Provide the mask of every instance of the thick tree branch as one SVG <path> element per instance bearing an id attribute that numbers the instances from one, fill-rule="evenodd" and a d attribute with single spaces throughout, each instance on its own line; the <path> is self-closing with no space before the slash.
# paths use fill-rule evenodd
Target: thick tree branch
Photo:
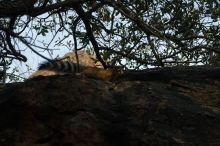
<path id="1" fill-rule="evenodd" d="M 149 35 L 148 35 L 147 39 L 148 39 L 149 44 L 153 54 L 154 54 L 154 56 L 157 60 L 160 65 L 160 66 L 164 67 L 164 64 L 162 60 L 158 54 L 155 49 L 155 47 Z"/>
<path id="2" fill-rule="evenodd" d="M 152 26 L 150 26 L 141 20 L 136 14 L 132 12 L 124 6 L 122 2 L 120 0 L 118 1 L 111 4 L 111 5 L 119 11 L 125 16 L 135 23 L 139 28 L 141 30 L 147 35 L 153 35 L 161 39 L 166 41 L 173 49 L 174 47 L 170 41 L 165 37 L 167 36 L 165 36 L 158 31 L 160 30 L 158 30 Z"/>
<path id="3" fill-rule="evenodd" d="M 18 60 L 26 62 L 27 60 L 27 58 L 23 55 L 17 52 L 11 42 L 10 33 L 9 34 L 7 30 L 6 35 L 6 41 L 10 50 L 11 50 L 12 55 L 14 55 Z M 8 29 L 11 31 L 13 31 L 13 29 L 16 19 L 14 16 L 13 18 L 11 18 Z"/>
<path id="4" fill-rule="evenodd" d="M 0 30 L 2 30 L 6 32 L 6 34 L 8 34 L 10 36 L 17 38 L 24 44 L 29 48 L 35 53 L 41 57 L 47 60 L 51 60 L 37 52 L 34 48 L 32 48 L 30 44 L 22 37 L 18 35 L 9 29 L 4 28 L 0 26 Z M 19 56 L 17 55 L 23 56 L 23 55 L 19 53 L 19 55 L 16 51 L 14 55 L 13 53 L 14 56 Z M 28 59 L 25 60 L 26 57 L 24 55 L 24 59 L 21 61 L 25 61 Z"/>
<path id="5" fill-rule="evenodd" d="M 1 1 L 0 4 L 0 17 L 15 17 L 19 15 L 22 15 L 31 13 L 32 9 L 34 6 L 34 4 L 38 1 L 36 0 L 18 0 L 12 1 L 8 0 L 10 1 Z"/>
<path id="6" fill-rule="evenodd" d="M 85 0 L 64 0 L 66 1 L 56 3 L 51 5 L 39 7 L 34 8 L 33 5 L 37 0 L 33 0 L 31 1 L 32 6 L 30 6 L 30 4 L 23 3 L 23 0 L 19 0 L 17 1 L 13 1 L 7 4 L 6 6 L 5 2 L 0 2 L 0 17 L 11 17 L 21 15 L 27 15 L 32 16 L 34 17 L 45 13 L 56 9 L 61 9 L 68 8 L 72 5 L 79 5 L 77 4 L 87 1 Z"/>
<path id="7" fill-rule="evenodd" d="M 81 6 L 77 6 L 76 8 L 75 6 L 75 9 L 77 13 L 81 18 L 84 23 L 85 26 L 87 31 L 87 34 L 94 48 L 94 50 L 96 54 L 97 59 L 98 59 L 106 70 L 107 66 L 103 59 L 101 57 L 99 51 L 99 47 L 94 37 L 92 29 L 90 25 L 90 22 L 86 14 L 82 8 Z"/>

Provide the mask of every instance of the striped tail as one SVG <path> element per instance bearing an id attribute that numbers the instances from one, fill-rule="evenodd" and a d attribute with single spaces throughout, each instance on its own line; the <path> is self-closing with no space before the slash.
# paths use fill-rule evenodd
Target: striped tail
<path id="1" fill-rule="evenodd" d="M 54 61 L 45 62 L 39 65 L 38 69 L 40 70 L 44 70 L 44 69 L 57 71 L 61 72 L 65 72 L 78 73 L 82 72 L 83 68 L 82 66 L 77 64 L 78 63 L 74 63 L 67 61 L 54 60 Z"/>

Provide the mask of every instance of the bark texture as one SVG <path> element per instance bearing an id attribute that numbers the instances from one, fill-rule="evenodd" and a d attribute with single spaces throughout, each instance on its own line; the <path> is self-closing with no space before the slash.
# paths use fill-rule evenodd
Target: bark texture
<path id="1" fill-rule="evenodd" d="M 71 75 L 44 77 L 38 78 L 21 83 L 7 85 L 0 92 L 0 145 L 3 146 L 167 146 L 178 146 L 182 145 L 187 146 L 220 146 L 220 79 L 204 75 L 194 80 L 190 78 L 196 75 L 190 70 L 187 77 L 191 80 L 187 80 L 186 72 L 177 71 L 180 78 L 161 80 L 153 80 L 147 81 L 135 80 L 132 75 L 132 81 L 125 77 L 116 83 Z M 135 75 L 139 75 L 136 71 Z M 141 72 L 140 76 L 144 75 Z"/>

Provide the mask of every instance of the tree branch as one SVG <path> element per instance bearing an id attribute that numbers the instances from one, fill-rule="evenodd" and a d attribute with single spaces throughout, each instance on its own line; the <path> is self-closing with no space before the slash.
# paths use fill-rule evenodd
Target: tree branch
<path id="1" fill-rule="evenodd" d="M 14 47 L 11 43 L 11 40 L 10 35 L 6 30 L 5 34 L 6 32 L 6 41 L 8 45 L 8 46 L 12 53 L 18 60 L 26 62 L 27 60 L 27 58 L 23 55 L 17 52 Z M 15 23 L 16 19 L 14 16 L 13 18 L 11 18 L 8 29 L 11 31 L 12 31 Z"/>
<path id="2" fill-rule="evenodd" d="M 0 26 L 0 30 L 2 30 L 6 32 L 6 34 L 10 35 L 17 38 L 24 44 L 34 52 L 34 53 L 47 60 L 51 60 L 46 57 L 42 55 L 32 48 L 26 40 L 12 31 L 9 29 L 4 28 Z M 23 55 L 19 53 L 19 55 L 16 51 L 15 54 L 12 54 L 16 56 L 17 55 L 23 56 Z M 24 59 L 21 61 L 26 61 L 27 59 L 24 55 Z"/>
<path id="3" fill-rule="evenodd" d="M 99 51 L 99 47 L 93 35 L 93 32 L 90 26 L 90 22 L 87 16 L 81 6 L 80 5 L 76 7 L 74 7 L 74 8 L 79 16 L 81 17 L 82 21 L 83 21 L 87 31 L 87 34 L 94 48 L 94 50 L 96 54 L 97 59 L 98 59 L 106 70 L 107 66 L 103 59 L 101 57 Z"/>

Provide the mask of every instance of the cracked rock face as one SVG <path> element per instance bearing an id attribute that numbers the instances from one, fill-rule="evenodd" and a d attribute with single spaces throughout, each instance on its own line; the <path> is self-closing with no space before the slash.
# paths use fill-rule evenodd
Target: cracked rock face
<path id="1" fill-rule="evenodd" d="M 3 146 L 120 146 L 124 145 L 128 146 L 132 146 L 179 145 L 195 145 L 206 146 L 212 144 L 218 144 L 220 137 L 220 91 L 220 82 L 216 80 L 215 81 L 197 82 L 174 80 L 163 82 L 155 81 L 123 81 L 115 83 L 87 78 L 77 78 L 74 76 L 53 76 L 31 80 L 19 84 L 7 86 L 0 94 L 0 145 Z"/>

